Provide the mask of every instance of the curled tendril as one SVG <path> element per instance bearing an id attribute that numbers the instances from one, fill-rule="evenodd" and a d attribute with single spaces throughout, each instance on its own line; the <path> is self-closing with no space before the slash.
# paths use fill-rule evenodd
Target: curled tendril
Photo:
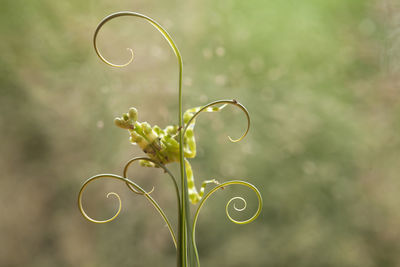
<path id="1" fill-rule="evenodd" d="M 179 191 L 177 183 L 175 178 L 169 170 L 162 164 L 154 160 L 147 157 L 136 157 L 131 159 L 125 164 L 125 166 L 123 172 L 123 177 L 127 178 L 127 172 L 132 163 L 142 160 L 147 161 L 154 163 L 158 167 L 163 169 L 165 173 L 169 173 L 168 174 L 173 182 L 173 183 L 175 187 L 178 198 L 178 202 L 179 200 Z M 128 182 L 127 185 L 128 186 L 130 190 L 137 194 L 143 194 L 143 193 L 136 190 L 133 187 L 132 188 Z M 151 191 L 150 189 L 150 192 L 147 192 L 147 194 L 151 194 L 154 190 L 154 185 Z"/>
<path id="2" fill-rule="evenodd" d="M 138 185 L 132 181 L 130 179 L 113 174 L 100 174 L 94 176 L 90 178 L 84 182 L 78 195 L 78 207 L 80 211 L 84 218 L 91 222 L 96 223 L 101 223 L 99 224 L 110 222 L 114 220 L 120 213 L 122 208 L 122 204 L 120 196 L 117 193 L 111 192 L 107 194 L 107 199 L 111 195 L 116 196 L 119 202 L 118 210 L 113 216 L 108 219 L 104 220 L 97 220 L 90 217 L 85 211 L 82 204 L 82 196 L 84 191 L 88 184 L 98 179 L 105 178 L 115 179 L 120 180 L 124 182 L 130 186 L 128 187 L 135 192 L 139 192 L 140 195 L 144 195 L 151 203 L 156 209 L 167 224 L 169 230 L 174 243 L 175 247 L 177 247 L 177 243 L 175 234 L 167 217 L 161 208 L 155 200 L 142 188 Z"/>
<path id="3" fill-rule="evenodd" d="M 256 212 L 249 219 L 245 220 L 235 220 L 229 213 L 229 207 L 233 202 L 233 206 L 236 211 L 244 211 L 247 207 L 247 203 L 245 199 L 241 197 L 234 197 L 230 199 L 226 205 L 225 211 L 228 218 L 231 222 L 238 224 L 245 224 L 249 223 L 253 221 L 260 215 L 262 208 L 262 199 L 261 194 L 257 188 L 253 185 L 247 182 L 238 180 L 234 180 L 226 182 L 220 184 L 215 187 L 204 196 L 199 205 L 194 216 L 192 229 L 193 229 L 192 235 L 192 239 L 198 266 L 200 266 L 199 257 L 196 244 L 195 237 L 195 233 L 197 221 L 200 211 L 204 204 L 211 195 L 219 189 L 224 188 L 228 186 L 235 185 L 241 185 L 249 188 L 256 194 L 258 201 L 258 206 Z M 237 208 L 234 202 L 239 200 L 243 203 L 243 207 Z"/>
<path id="4" fill-rule="evenodd" d="M 236 205 L 236 203 L 233 203 L 233 207 L 235 210 L 241 212 L 239 211 L 244 211 L 247 207 L 247 203 L 245 199 L 241 197 L 235 197 L 231 199 L 230 199 L 226 206 L 226 212 L 231 221 L 233 220 L 229 215 L 228 208 L 231 202 L 238 200 L 239 200 L 243 203 L 243 207 L 242 208 L 238 208 Z"/>
<path id="5" fill-rule="evenodd" d="M 134 54 L 132 48 L 126 48 L 130 53 L 130 58 L 127 63 L 123 64 L 115 64 L 107 60 L 100 52 L 97 46 L 97 37 L 100 30 L 104 24 L 113 19 L 117 17 L 126 16 L 132 16 L 144 19 L 156 28 L 163 36 L 168 42 L 177 56 L 179 61 L 181 61 L 181 57 L 179 52 L 176 46 L 166 30 L 154 20 L 146 16 L 139 13 L 127 11 L 120 12 L 114 13 L 104 18 L 99 24 L 96 29 L 94 34 L 93 41 L 94 48 L 96 53 L 103 62 L 113 67 L 124 67 L 128 65 L 132 62 L 134 58 Z"/>
<path id="6" fill-rule="evenodd" d="M 88 220 L 92 222 L 101 224 L 102 223 L 106 223 L 114 220 L 120 213 L 122 208 L 122 204 L 120 196 L 117 193 L 113 192 L 109 192 L 106 196 L 108 199 L 109 197 L 109 196 L 113 195 L 117 198 L 119 203 L 117 212 L 111 217 L 109 219 L 103 220 L 97 220 L 93 219 L 89 216 L 87 214 L 84 210 L 81 203 L 80 198 L 79 201 L 79 208 L 83 216 Z"/>
<path id="7" fill-rule="evenodd" d="M 123 172 L 123 177 L 127 179 L 127 174 L 128 170 L 132 163 L 142 160 L 148 161 L 153 163 L 164 170 L 164 172 L 168 174 L 172 181 L 174 185 L 177 197 L 178 210 L 179 212 L 180 208 L 179 189 L 175 178 L 168 168 L 167 168 L 162 164 L 156 161 L 146 157 L 137 157 L 130 159 L 125 165 Z M 154 190 L 154 185 L 150 192 L 144 192 L 144 193 L 135 189 L 130 183 L 126 183 L 129 189 L 135 193 L 141 195 L 145 195 L 146 197 L 151 194 Z"/>
<path id="8" fill-rule="evenodd" d="M 189 126 L 199 114 L 205 110 L 209 107 L 221 104 L 230 104 L 235 106 L 239 108 L 245 113 L 247 120 L 247 128 L 243 135 L 240 138 L 236 139 L 232 139 L 229 135 L 228 137 L 231 142 L 238 142 L 242 140 L 247 134 L 250 128 L 250 116 L 246 108 L 241 104 L 235 100 L 219 100 L 210 103 L 204 106 L 197 112 L 196 112 L 186 124 L 183 130 L 183 136 Z"/>
<path id="9" fill-rule="evenodd" d="M 122 206 L 121 199 L 119 195 L 117 193 L 111 192 L 107 194 L 107 199 L 111 195 L 112 195 L 116 196 L 119 202 L 118 210 L 113 216 L 108 219 L 104 220 L 96 220 L 90 217 L 85 211 L 82 205 L 82 196 L 84 191 L 86 187 L 89 183 L 101 178 L 121 179 L 125 179 L 121 177 L 113 174 L 101 174 L 92 177 L 85 181 L 81 188 L 81 189 L 78 196 L 78 206 L 80 211 L 84 217 L 86 219 L 91 222 L 96 223 L 105 223 L 113 221 L 119 214 L 121 210 Z M 135 186 L 137 186 L 136 183 Z"/>

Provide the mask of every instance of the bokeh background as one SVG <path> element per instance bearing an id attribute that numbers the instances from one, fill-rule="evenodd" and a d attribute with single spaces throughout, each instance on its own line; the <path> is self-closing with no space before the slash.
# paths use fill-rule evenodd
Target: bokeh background
<path id="1" fill-rule="evenodd" d="M 231 144 L 225 136 L 239 136 L 246 125 L 243 114 L 231 107 L 218 114 L 203 114 L 196 126 L 198 156 L 192 161 L 196 182 L 212 178 L 221 180 L 244 179 L 258 186 L 264 197 L 264 208 L 258 220 L 246 226 L 230 224 L 224 213 L 225 203 L 231 196 L 240 195 L 248 198 L 248 214 L 254 211 L 256 202 L 251 192 L 237 188 L 229 188 L 216 194 L 205 206 L 199 220 L 197 240 L 203 266 L 341 266 L 400 266 L 400 2 L 396 0 L 257 0 L 181 1 L 117 0 L 21 1 L 1 0 L 0 44 L 0 266 L 105 266 L 176 266 L 174 247 L 164 223 L 146 200 L 130 193 L 124 184 L 114 181 L 94 182 L 84 196 L 85 207 L 92 217 L 104 219 L 112 215 L 117 206 L 116 200 L 104 197 L 109 190 L 117 192 L 122 196 L 123 212 L 114 222 L 102 225 L 88 223 L 78 212 L 76 201 L 81 184 L 90 176 L 101 173 L 121 174 L 124 162 L 142 152 L 128 142 L 128 133 L 113 126 L 113 118 L 133 106 L 138 107 L 140 120 L 163 126 L 177 123 L 177 72 L 176 59 L 165 41 L 151 25 L 130 17 L 113 20 L 100 32 L 99 47 L 106 57 L 115 63 L 124 63 L 128 57 L 127 47 L 133 48 L 136 56 L 134 64 L 122 69 L 109 68 L 97 58 L 92 47 L 92 35 L 98 22 L 108 14 L 122 10 L 132 10 L 151 16 L 165 26 L 178 44 L 184 59 L 184 109 L 219 99 L 236 99 L 247 107 L 252 117 L 252 127 L 247 138 L 237 144 Z M 155 186 L 154 196 L 175 223 L 176 205 L 171 181 L 158 170 L 135 167 L 128 175 L 148 190 Z"/>

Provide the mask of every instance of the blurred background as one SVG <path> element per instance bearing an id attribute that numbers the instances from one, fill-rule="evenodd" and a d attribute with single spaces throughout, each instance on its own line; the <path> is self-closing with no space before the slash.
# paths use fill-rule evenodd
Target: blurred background
<path id="1" fill-rule="evenodd" d="M 204 207 L 199 218 L 197 237 L 202 266 L 342 266 L 400 266 L 400 2 L 396 0 L 257 0 L 181 1 L 117 0 L 21 1 L 1 0 L 0 83 L 0 266 L 105 266 L 176 266 L 174 247 L 164 222 L 144 198 L 130 193 L 126 186 L 117 181 L 98 181 L 91 184 L 83 197 L 88 214 L 97 219 L 109 218 L 117 209 L 117 200 L 106 197 L 107 192 L 114 191 L 122 195 L 123 211 L 115 221 L 101 225 L 86 222 L 77 209 L 77 195 L 81 185 L 87 178 L 100 173 L 120 174 L 127 159 L 144 153 L 128 142 L 128 133 L 114 126 L 113 119 L 134 106 L 139 110 L 139 120 L 163 126 L 177 123 L 177 62 L 167 43 L 150 24 L 131 17 L 119 18 L 106 25 L 99 34 L 99 48 L 110 61 L 121 64 L 128 60 L 127 46 L 135 50 L 135 61 L 126 68 L 114 69 L 102 63 L 95 54 L 92 45 L 92 35 L 97 24 L 109 13 L 124 10 L 138 11 L 155 19 L 169 31 L 181 51 L 184 61 L 184 109 L 202 105 L 217 99 L 236 99 L 248 108 L 252 121 L 250 133 L 242 142 L 231 144 L 226 136 L 238 137 L 246 126 L 245 115 L 231 107 L 217 114 L 202 114 L 196 125 L 198 156 L 191 160 L 197 185 L 205 179 L 215 178 L 221 181 L 243 179 L 256 185 L 264 196 L 264 207 L 260 218 L 247 226 L 229 223 L 224 211 L 227 200 L 237 195 L 246 197 L 249 205 L 247 214 L 235 214 L 241 219 L 255 211 L 256 199 L 250 191 L 232 187 L 215 194 Z M 175 224 L 176 206 L 173 186 L 160 170 L 134 166 L 128 176 L 148 190 L 155 186 L 154 196 Z M 170 169 L 177 171 L 176 163 Z"/>

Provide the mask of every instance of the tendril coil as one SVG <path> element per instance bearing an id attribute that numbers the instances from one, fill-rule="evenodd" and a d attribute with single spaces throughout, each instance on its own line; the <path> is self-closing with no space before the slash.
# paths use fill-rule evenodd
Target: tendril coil
<path id="1" fill-rule="evenodd" d="M 247 121 L 247 127 L 245 131 L 242 135 L 242 136 L 237 139 L 232 139 L 229 135 L 228 138 L 231 142 L 238 142 L 242 140 L 248 133 L 250 128 L 250 116 L 246 108 L 236 100 L 218 100 L 209 103 L 203 106 L 199 111 L 195 113 L 187 123 L 184 128 L 183 131 L 183 135 L 185 134 L 188 128 L 193 121 L 204 111 L 209 107 L 218 105 L 223 104 L 229 104 L 239 108 L 240 109 L 245 113 Z"/>
<path id="2" fill-rule="evenodd" d="M 225 209 L 226 215 L 230 221 L 236 224 L 240 224 L 244 225 L 252 222 L 260 215 L 262 208 L 263 203 L 261 194 L 255 186 L 250 183 L 244 181 L 238 180 L 234 180 L 232 181 L 228 181 L 220 184 L 216 186 L 206 194 L 199 204 L 194 216 L 192 230 L 192 236 L 193 246 L 195 249 L 195 254 L 198 266 L 200 266 L 199 256 L 198 253 L 195 236 L 196 228 L 198 217 L 203 206 L 208 199 L 212 195 L 220 189 L 224 189 L 226 187 L 234 185 L 239 185 L 244 186 L 252 190 L 256 194 L 258 202 L 258 206 L 255 212 L 249 219 L 240 221 L 241 220 L 236 220 L 230 215 L 229 210 L 231 203 L 233 203 L 233 207 L 236 211 L 241 212 L 246 210 L 247 204 L 246 200 L 242 197 L 237 196 L 230 199 L 227 203 Z M 237 208 L 234 202 L 238 200 L 241 201 L 244 206 L 240 208 Z"/>
<path id="3" fill-rule="evenodd" d="M 130 53 L 130 59 L 126 63 L 122 64 L 115 64 L 106 59 L 100 52 L 97 45 L 97 40 L 98 34 L 100 30 L 106 23 L 115 18 L 123 16 L 131 16 L 141 18 L 145 20 L 155 27 L 162 35 L 167 41 L 170 45 L 178 59 L 181 66 L 182 59 L 179 51 L 177 47 L 172 39 L 166 30 L 158 23 L 154 20 L 149 17 L 139 13 L 135 12 L 125 11 L 117 12 L 110 15 L 104 18 L 98 25 L 95 31 L 93 38 L 93 43 L 95 51 L 99 58 L 105 63 L 110 66 L 115 67 L 125 67 L 129 65 L 134 59 L 134 51 L 130 48 L 126 48 Z"/>
<path id="4" fill-rule="evenodd" d="M 242 110 L 246 117 L 247 121 L 247 126 L 245 131 L 239 138 L 235 139 L 228 137 L 231 142 L 239 142 L 248 134 L 250 126 L 250 116 L 246 108 L 236 100 L 219 100 L 206 104 L 189 119 L 186 124 L 183 124 L 182 107 L 182 75 L 183 63 L 181 55 L 175 43 L 167 31 L 157 22 L 151 18 L 136 12 L 123 11 L 114 13 L 106 17 L 100 22 L 95 31 L 93 38 L 93 44 L 96 53 L 101 60 L 108 65 L 114 67 L 124 67 L 130 64 L 134 59 L 134 53 L 131 48 L 127 48 L 130 54 L 129 60 L 123 64 L 115 64 L 106 59 L 101 53 L 97 44 L 97 38 L 101 29 L 106 23 L 115 18 L 123 16 L 131 16 L 143 19 L 149 23 L 157 29 L 169 44 L 177 59 L 178 65 L 178 104 L 179 110 L 178 125 L 180 130 L 177 134 L 179 144 L 180 184 L 180 189 L 176 179 L 169 169 L 159 162 L 146 157 L 136 157 L 131 159 L 125 164 L 122 176 L 111 174 L 99 174 L 91 177 L 84 182 L 78 194 L 78 207 L 84 218 L 91 222 L 100 224 L 110 222 L 117 218 L 122 209 L 122 202 L 120 197 L 116 192 L 111 192 L 106 195 L 107 199 L 112 196 L 118 200 L 118 208 L 114 215 L 107 219 L 103 220 L 98 220 L 94 219 L 87 214 L 83 207 L 82 198 L 83 193 L 88 185 L 92 182 L 99 179 L 111 179 L 121 181 L 126 184 L 130 191 L 138 195 L 143 196 L 149 201 L 158 212 L 167 225 L 174 244 L 177 250 L 178 267 L 200 266 L 200 262 L 195 240 L 195 233 L 198 217 L 202 208 L 211 195 L 223 188 L 234 185 L 244 186 L 251 190 L 256 194 L 258 201 L 257 209 L 251 217 L 245 220 L 237 220 L 233 218 L 229 212 L 230 207 L 239 212 L 247 210 L 247 201 L 242 197 L 237 196 L 231 198 L 227 203 L 225 209 L 227 218 L 232 222 L 238 224 L 246 224 L 252 222 L 260 215 L 262 207 L 262 198 L 260 193 L 255 186 L 247 182 L 239 180 L 228 181 L 217 185 L 207 193 L 203 197 L 199 203 L 191 224 L 191 220 L 188 196 L 188 186 L 185 171 L 183 145 L 183 137 L 190 126 L 201 113 L 205 111 L 210 107 L 220 105 L 232 105 Z M 155 188 L 154 187 L 149 191 L 144 190 L 141 186 L 129 179 L 127 174 L 131 165 L 140 160 L 145 160 L 153 163 L 171 178 L 177 198 L 178 214 L 178 239 L 175 233 L 168 218 L 157 202 L 151 195 Z M 188 246 L 192 245 L 195 256 L 195 260 L 190 258 Z"/>
<path id="5" fill-rule="evenodd" d="M 167 225 L 175 246 L 177 248 L 177 241 L 175 233 L 168 218 L 162 209 L 154 198 L 149 195 L 154 191 L 154 187 L 150 192 L 146 192 L 143 188 L 131 180 L 127 178 L 127 174 L 128 170 L 132 163 L 141 160 L 145 160 L 150 161 L 156 164 L 166 172 L 170 177 L 173 182 L 174 186 L 176 190 L 177 196 L 178 207 L 180 206 L 179 199 L 179 190 L 175 178 L 169 170 L 162 164 L 158 163 L 151 159 L 146 157 L 136 157 L 126 162 L 123 172 L 123 177 L 113 174 L 102 174 L 96 175 L 90 178 L 84 182 L 78 195 L 78 207 L 84 218 L 91 222 L 101 224 L 110 222 L 117 218 L 120 213 L 122 209 L 122 202 L 120 197 L 116 192 L 111 192 L 107 194 L 107 198 L 111 195 L 115 196 L 118 200 L 119 204 L 117 212 L 113 216 L 108 219 L 102 220 L 97 220 L 90 217 L 85 211 L 82 204 L 82 195 L 88 184 L 96 180 L 103 178 L 109 178 L 124 181 L 130 190 L 135 193 L 139 195 L 145 196 L 146 198 L 153 206 L 158 212 Z M 178 211 L 179 214 L 179 208 Z"/>

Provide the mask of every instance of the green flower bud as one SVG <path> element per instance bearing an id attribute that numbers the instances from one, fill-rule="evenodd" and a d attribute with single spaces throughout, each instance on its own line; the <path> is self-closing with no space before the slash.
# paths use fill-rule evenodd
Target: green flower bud
<path id="1" fill-rule="evenodd" d="M 129 130 L 131 136 L 132 136 L 136 139 L 137 137 L 141 137 L 140 136 L 135 130 Z"/>
<path id="2" fill-rule="evenodd" d="M 156 125 L 152 127 L 154 128 L 153 129 L 155 133 L 159 136 L 164 134 L 163 130 L 158 126 Z"/>
<path id="3" fill-rule="evenodd" d="M 137 121 L 138 113 L 137 109 L 133 107 L 132 106 L 129 110 L 129 118 L 134 121 Z"/>
<path id="4" fill-rule="evenodd" d="M 187 123 L 191 118 L 193 114 L 187 113 L 185 111 L 185 113 L 183 117 L 185 123 Z"/>
<path id="5" fill-rule="evenodd" d="M 177 132 L 177 126 L 167 126 L 165 130 L 168 135 L 175 135 Z"/>
<path id="6" fill-rule="evenodd" d="M 149 123 L 145 122 L 143 122 L 142 125 L 143 132 L 146 134 L 149 134 L 152 130 L 152 129 Z"/>
<path id="7" fill-rule="evenodd" d="M 136 133 L 132 131 L 130 133 L 130 141 L 133 143 L 139 143 L 144 140 L 143 139 L 140 135 L 139 135 Z"/>
<path id="8" fill-rule="evenodd" d="M 130 142 L 136 144 L 134 143 L 139 143 L 143 141 L 144 139 L 140 136 L 133 132 L 131 132 L 130 138 Z"/>
<path id="9" fill-rule="evenodd" d="M 115 125 L 121 128 L 122 128 L 126 129 L 127 127 L 126 122 L 122 120 L 123 119 L 117 117 L 117 118 L 114 119 L 114 121 Z"/>
<path id="10" fill-rule="evenodd" d="M 192 138 L 194 135 L 193 129 L 187 129 L 186 132 L 186 137 L 188 138 Z"/>
<path id="11" fill-rule="evenodd" d="M 175 150 L 179 150 L 179 144 L 175 139 L 170 137 L 170 136 L 166 135 L 168 136 L 165 136 L 163 140 L 162 140 L 165 146 L 175 151 Z"/>
<path id="12" fill-rule="evenodd" d="M 130 135 L 130 139 L 129 139 L 132 144 L 136 144 L 136 142 L 135 137 L 131 136 Z"/>
<path id="13" fill-rule="evenodd" d="M 122 120 L 128 121 L 129 119 L 129 115 L 126 113 L 124 113 L 122 117 L 124 119 Z"/>

